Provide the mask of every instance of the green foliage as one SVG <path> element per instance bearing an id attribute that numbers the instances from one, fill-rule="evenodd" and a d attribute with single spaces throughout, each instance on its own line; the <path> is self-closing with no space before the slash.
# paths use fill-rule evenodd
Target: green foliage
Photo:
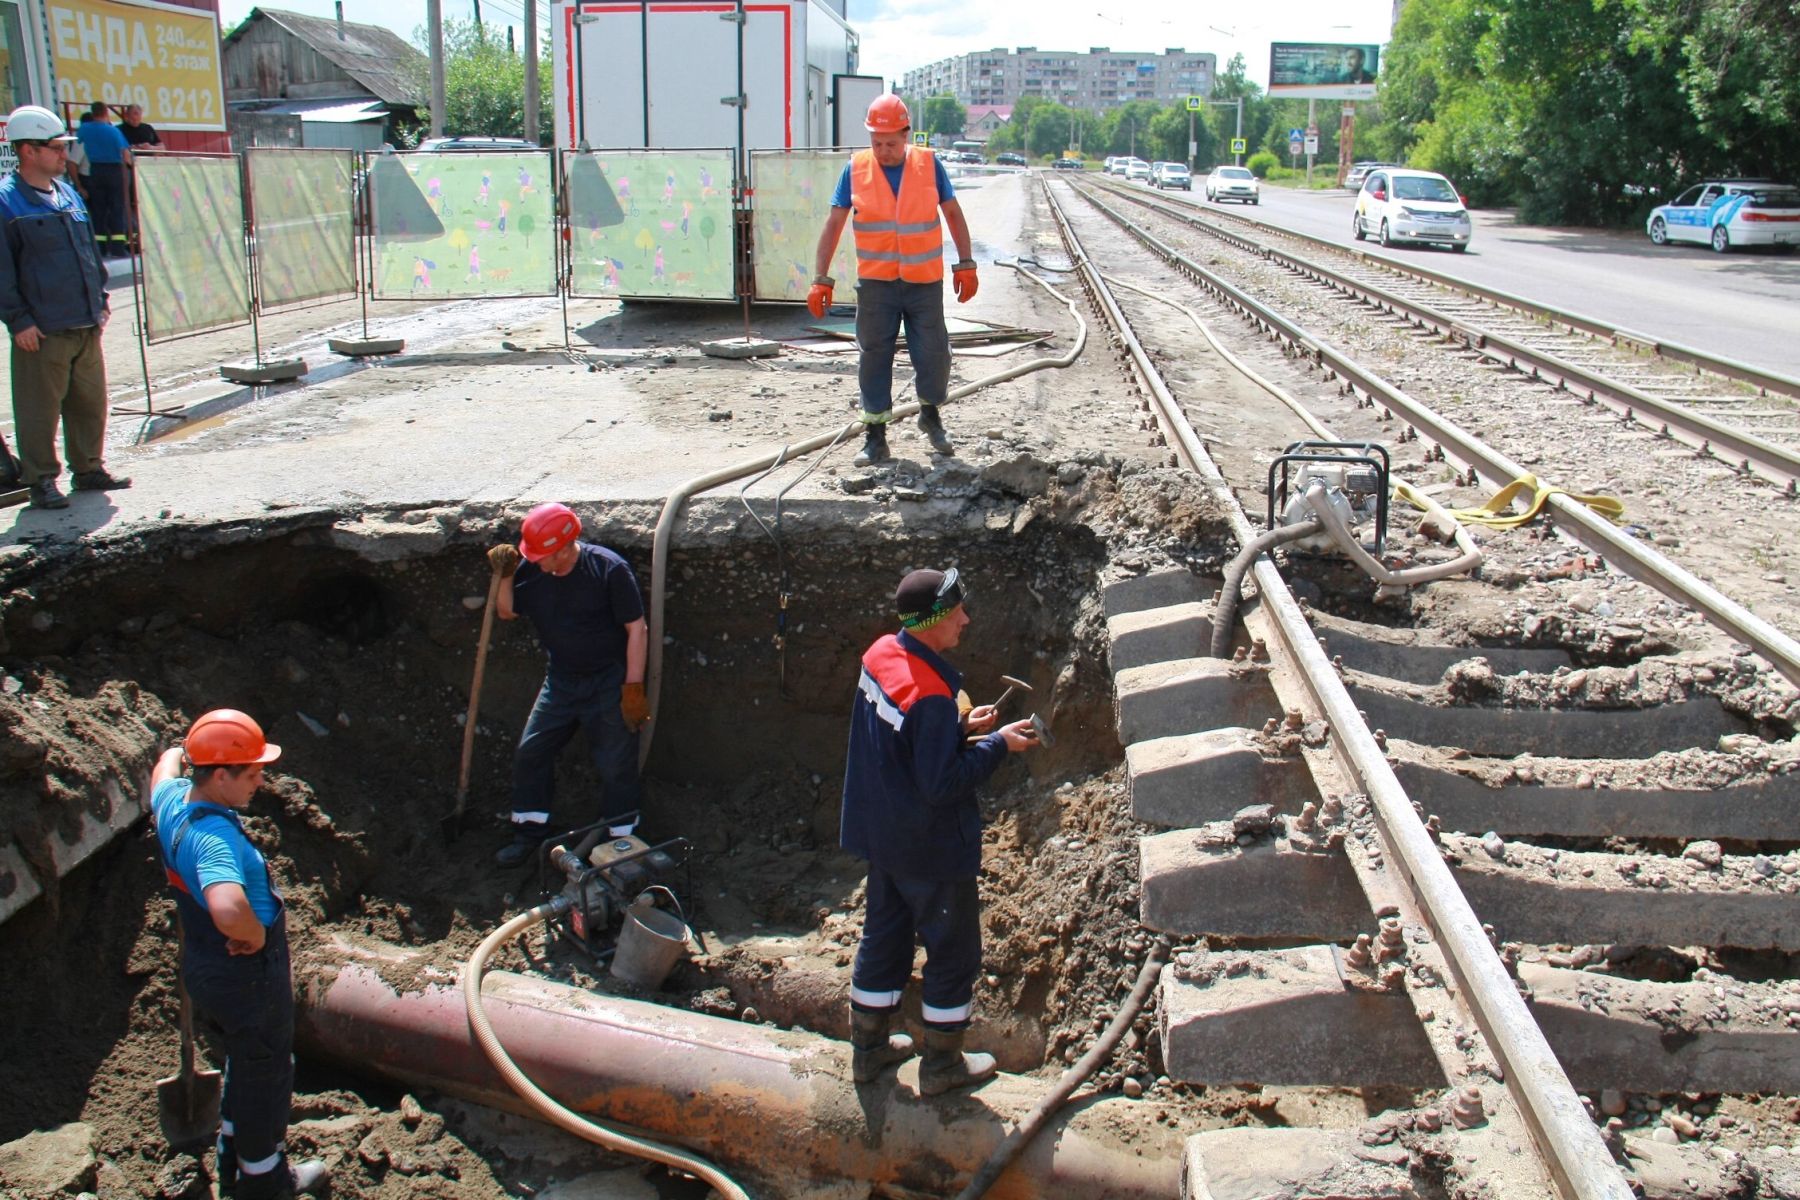
<path id="1" fill-rule="evenodd" d="M 521 56 L 508 52 L 503 39 L 480 36 L 481 32 L 473 21 L 445 19 L 444 30 L 446 111 L 444 115 L 445 135 L 523 137 L 525 65 Z M 552 84 L 550 50 L 547 40 L 540 43 L 539 76 L 540 111 L 538 121 L 540 140 L 547 144 L 553 131 Z M 428 65 L 419 64 L 417 84 L 421 94 L 429 94 Z M 427 48 L 426 30 L 416 29 L 413 42 L 423 51 Z"/>
<path id="2" fill-rule="evenodd" d="M 1275 154 L 1265 150 L 1257 152 L 1249 157 L 1245 165 L 1259 179 L 1267 177 L 1270 170 L 1279 166 L 1279 160 Z"/>
<path id="3" fill-rule="evenodd" d="M 966 126 L 966 109 L 950 95 L 938 95 L 925 100 L 920 113 L 915 118 L 920 129 L 931 134 L 945 134 L 955 138 L 960 138 Z"/>
<path id="4" fill-rule="evenodd" d="M 536 219 L 529 214 L 523 214 L 517 219 L 516 226 L 517 231 L 528 247 L 530 236 L 536 229 Z"/>

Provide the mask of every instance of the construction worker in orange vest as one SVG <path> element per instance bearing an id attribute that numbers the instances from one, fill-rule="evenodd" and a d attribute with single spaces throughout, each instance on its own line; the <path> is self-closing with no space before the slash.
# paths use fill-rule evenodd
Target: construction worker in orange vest
<path id="1" fill-rule="evenodd" d="M 827 273 L 847 219 L 851 222 L 857 257 L 857 342 L 861 352 L 859 379 L 865 445 L 854 461 L 861 467 L 890 460 L 885 427 L 891 419 L 893 360 L 903 321 L 921 407 L 918 424 L 936 454 L 953 454 L 938 408 L 947 396 L 950 368 L 950 343 L 943 310 L 943 238 L 937 210 L 941 208 L 960 258 L 951 269 L 958 302 L 967 303 L 977 292 L 977 271 L 966 221 L 945 170 L 928 148 L 910 145 L 910 116 L 901 98 L 889 92 L 872 101 L 865 120 L 872 148 L 854 154 L 842 173 L 815 254 L 815 277 L 807 299 L 810 313 L 821 319 L 831 304 L 835 282 Z"/>

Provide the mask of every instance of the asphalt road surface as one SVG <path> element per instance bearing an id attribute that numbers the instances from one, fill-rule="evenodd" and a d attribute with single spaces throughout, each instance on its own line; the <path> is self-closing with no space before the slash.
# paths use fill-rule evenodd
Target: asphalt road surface
<path id="1" fill-rule="evenodd" d="M 1608 231 L 1516 225 L 1509 210 L 1474 211 L 1475 232 L 1467 254 L 1423 247 L 1383 250 L 1371 240 L 1361 243 L 1370 253 L 1418 263 L 1445 274 L 1600 320 L 1619 328 L 1800 378 L 1800 255 L 1756 248 L 1719 255 L 1702 245 L 1655 247 L 1641 231 Z M 1344 191 L 1302 192 L 1265 185 L 1260 206 L 1206 204 L 1198 176 L 1193 193 L 1165 192 L 1167 198 L 1233 211 L 1349 246 L 1354 196 Z"/>

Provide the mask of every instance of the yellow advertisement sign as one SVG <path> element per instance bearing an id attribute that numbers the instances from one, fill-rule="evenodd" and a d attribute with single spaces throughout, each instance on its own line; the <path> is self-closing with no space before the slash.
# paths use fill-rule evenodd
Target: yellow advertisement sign
<path id="1" fill-rule="evenodd" d="M 163 130 L 221 131 L 226 130 L 217 14 L 155 3 L 124 3 L 113 0 L 48 0 L 45 9 L 57 101 L 84 105 L 98 99 L 119 107 L 135 103 L 144 109 L 144 120 Z"/>

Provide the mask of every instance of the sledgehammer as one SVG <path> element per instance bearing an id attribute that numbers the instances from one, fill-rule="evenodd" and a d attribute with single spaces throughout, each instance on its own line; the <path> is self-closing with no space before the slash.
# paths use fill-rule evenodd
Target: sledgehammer
<path id="1" fill-rule="evenodd" d="M 1000 708 L 1015 691 L 1022 691 L 1030 695 L 1034 690 L 1030 684 L 1019 678 L 1004 674 L 1000 676 L 1001 681 L 1007 685 L 1006 689 L 991 707 L 997 712 Z M 964 740 L 971 743 L 979 740 L 983 735 L 973 735 Z"/>

